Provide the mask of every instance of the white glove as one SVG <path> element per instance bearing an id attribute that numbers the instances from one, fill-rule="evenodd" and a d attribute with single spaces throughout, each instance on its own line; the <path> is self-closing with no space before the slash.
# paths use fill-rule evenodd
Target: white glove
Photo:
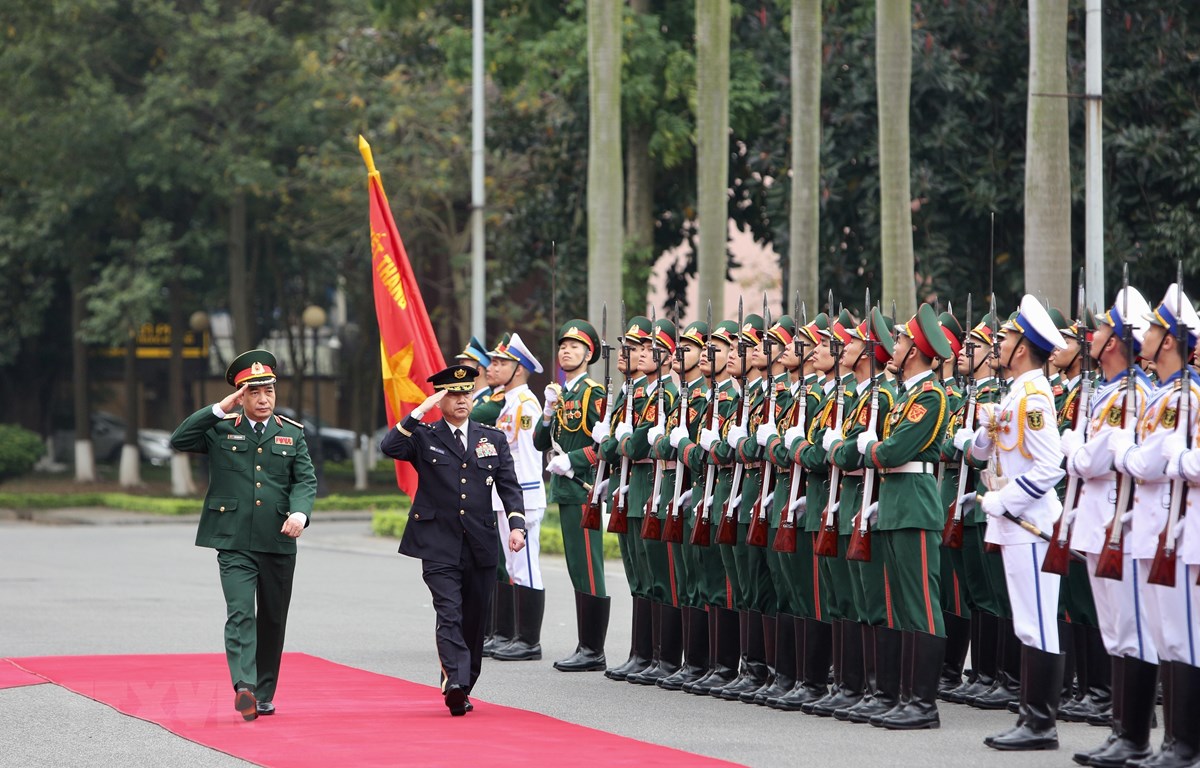
<path id="1" fill-rule="evenodd" d="M 778 435 L 776 424 L 771 423 L 758 426 L 756 431 L 755 438 L 759 446 L 766 447 L 771 437 Z"/>
<path id="2" fill-rule="evenodd" d="M 555 475 L 564 476 L 568 474 L 571 470 L 571 464 L 569 456 L 565 454 L 561 454 L 552 458 L 548 463 L 547 468 L 550 473 Z"/>
<path id="3" fill-rule="evenodd" d="M 977 405 L 976 423 L 976 428 L 988 428 L 994 426 L 996 411 L 996 404 L 992 403 L 983 403 Z"/>
<path id="4" fill-rule="evenodd" d="M 606 420 L 602 421 L 598 421 L 592 428 L 592 436 L 595 443 L 599 444 L 601 443 L 610 436 L 610 427 L 608 422 Z"/>
<path id="5" fill-rule="evenodd" d="M 869 527 L 878 517 L 879 502 L 875 500 L 867 509 L 865 513 L 865 517 Z"/>
<path id="6" fill-rule="evenodd" d="M 822 439 L 822 447 L 825 452 L 829 452 L 835 443 L 844 440 L 844 436 L 839 426 L 834 428 L 827 428 L 824 433 Z"/>
<path id="7" fill-rule="evenodd" d="M 726 438 L 726 442 L 732 446 L 736 446 L 740 441 L 748 436 L 748 430 L 742 425 L 735 424 L 729 428 Z"/>
<path id="8" fill-rule="evenodd" d="M 689 438 L 690 435 L 686 427 L 680 425 L 672 429 L 668 436 L 669 442 L 672 448 L 677 448 L 682 441 Z"/>
<path id="9" fill-rule="evenodd" d="M 973 440 L 975 431 L 974 429 L 968 429 L 964 427 L 957 430 L 953 437 L 953 445 L 956 450 L 962 452 L 966 450 L 966 445 Z"/>
<path id="10" fill-rule="evenodd" d="M 865 454 L 869 443 L 878 441 L 878 437 L 873 430 L 866 430 L 858 435 L 856 445 L 860 454 Z"/>
<path id="11" fill-rule="evenodd" d="M 1068 429 L 1062 433 L 1060 440 L 1063 454 L 1067 457 L 1072 456 L 1082 445 L 1084 441 L 1082 433 L 1075 429 Z"/>
<path id="12" fill-rule="evenodd" d="M 1109 441 L 1109 446 L 1112 452 L 1114 466 L 1118 471 L 1125 472 L 1126 470 L 1124 460 L 1127 453 L 1135 444 L 1134 431 L 1130 428 L 1113 429 Z"/>
<path id="13" fill-rule="evenodd" d="M 1180 479 L 1180 459 L 1187 449 L 1185 438 L 1177 430 L 1172 432 L 1163 440 L 1162 447 L 1163 454 L 1167 461 L 1165 473 L 1173 479 Z"/>
<path id="14" fill-rule="evenodd" d="M 647 440 L 650 445 L 654 445 L 665 433 L 665 426 L 656 424 L 650 428 L 647 433 Z"/>
<path id="15" fill-rule="evenodd" d="M 993 492 L 983 495 L 980 505 L 984 512 L 993 517 L 1001 517 L 1005 511 L 1001 498 L 997 492 Z"/>
<path id="16" fill-rule="evenodd" d="M 784 442 L 790 451 L 797 440 L 804 437 L 804 429 L 800 426 L 792 426 L 785 431 L 784 438 Z"/>
<path id="17" fill-rule="evenodd" d="M 721 438 L 716 430 L 706 428 L 701 430 L 698 441 L 702 449 L 707 452 L 707 451 L 711 450 L 712 445 Z"/>
<path id="18" fill-rule="evenodd" d="M 560 397 L 560 387 L 556 384 L 549 384 L 544 391 L 544 408 L 543 413 L 545 418 L 548 419 L 552 417 L 554 413 L 556 404 Z"/>
<path id="19" fill-rule="evenodd" d="M 622 441 L 633 433 L 633 427 L 626 422 L 621 422 L 617 427 L 614 436 L 618 443 Z"/>

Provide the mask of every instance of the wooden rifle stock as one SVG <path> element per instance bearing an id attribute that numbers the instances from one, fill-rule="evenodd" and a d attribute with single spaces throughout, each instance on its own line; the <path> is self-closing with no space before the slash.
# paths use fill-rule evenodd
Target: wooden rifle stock
<path id="1" fill-rule="evenodd" d="M 602 521 L 602 500 L 601 487 L 607 467 L 607 463 L 603 457 L 598 459 L 593 488 L 587 503 L 583 507 L 581 518 L 581 528 L 600 531 Z M 596 423 L 605 418 L 611 410 L 612 405 L 611 380 L 607 380 L 606 397 L 601 407 L 602 412 Z"/>
<path id="2" fill-rule="evenodd" d="M 711 513 L 710 500 L 716 472 L 716 466 L 710 461 L 705 464 L 705 479 L 702 498 L 698 501 L 696 518 L 690 540 L 692 546 L 708 547 L 711 542 Z M 716 386 L 710 386 L 710 402 L 704 419 L 708 429 L 712 429 L 715 422 L 717 400 L 719 395 Z"/>
<path id="3" fill-rule="evenodd" d="M 818 556 L 829 557 L 836 557 L 838 552 L 838 542 L 837 505 L 840 499 L 840 467 L 831 462 L 829 496 L 826 508 L 823 514 L 822 525 L 814 544 L 814 551 Z M 835 382 L 837 388 L 835 413 L 832 426 L 841 425 L 843 401 L 842 384 L 839 376 Z"/>
<path id="4" fill-rule="evenodd" d="M 1170 530 L 1172 526 L 1168 523 L 1160 533 L 1158 545 L 1148 577 L 1149 583 L 1166 587 L 1176 587 L 1176 574 L 1177 554 L 1175 544 Z"/>
<path id="5" fill-rule="evenodd" d="M 718 544 L 731 545 L 736 544 L 738 518 L 736 501 L 740 501 L 739 496 L 744 465 L 738 461 L 733 468 L 733 475 L 730 488 L 729 497 L 726 501 L 725 509 L 718 527 L 716 539 Z M 743 404 L 739 418 L 738 424 L 743 425 L 748 421 L 749 405 L 749 397 L 743 385 Z"/>
<path id="6" fill-rule="evenodd" d="M 628 501 L 626 489 L 629 481 L 629 470 L 630 460 L 628 456 L 623 456 L 621 461 L 618 486 L 614 491 L 613 497 L 614 503 L 611 511 L 607 528 L 607 532 L 622 534 L 628 532 Z M 625 418 L 630 419 L 632 415 L 632 386 L 627 396 L 625 410 Z"/>
<path id="7" fill-rule="evenodd" d="M 765 547 L 768 543 L 769 523 L 769 509 L 764 509 L 766 505 L 765 500 L 769 494 L 772 483 L 772 465 L 768 457 L 764 456 L 761 472 L 761 485 L 760 492 L 751 513 L 751 518 L 746 540 L 749 546 Z M 761 423 L 767 423 L 772 418 L 775 395 L 774 383 L 768 380 L 771 388 L 769 396 L 763 405 L 763 414 L 761 418 Z"/>
<path id="8" fill-rule="evenodd" d="M 1068 575 L 1071 550 L 1069 544 L 1070 530 L 1062 531 L 1066 518 L 1065 514 L 1060 516 L 1056 522 L 1051 536 L 1051 540 L 1041 568 L 1042 572 L 1064 576 Z"/>

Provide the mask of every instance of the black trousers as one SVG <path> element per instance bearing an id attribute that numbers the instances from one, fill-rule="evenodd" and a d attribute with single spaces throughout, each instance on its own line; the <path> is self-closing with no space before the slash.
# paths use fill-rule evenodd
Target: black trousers
<path id="1" fill-rule="evenodd" d="M 459 563 L 455 566 L 422 560 L 423 578 L 430 591 L 436 615 L 436 642 L 441 665 L 443 690 L 450 685 L 460 685 L 470 692 L 481 672 L 485 618 L 491 610 L 492 591 L 495 580 L 495 565 L 479 566 L 468 543 L 464 541 Z"/>

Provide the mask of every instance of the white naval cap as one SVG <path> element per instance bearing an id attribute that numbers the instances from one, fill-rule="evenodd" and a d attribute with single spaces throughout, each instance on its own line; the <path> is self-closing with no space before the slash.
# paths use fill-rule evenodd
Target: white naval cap
<path id="1" fill-rule="evenodd" d="M 535 373 L 542 373 L 543 369 L 540 363 L 522 340 L 518 333 L 513 333 L 504 351 L 506 355 L 531 371 Z"/>
<path id="2" fill-rule="evenodd" d="M 1173 336 L 1178 335 L 1180 321 L 1186 327 L 1189 337 L 1189 346 L 1195 346 L 1200 336 L 1200 319 L 1190 299 L 1177 283 L 1173 283 L 1167 290 L 1162 301 L 1157 308 L 1144 314 L 1144 318 L 1151 323 L 1163 327 Z"/>
<path id="3" fill-rule="evenodd" d="M 1120 289 L 1111 308 L 1098 317 L 1098 322 L 1112 326 L 1114 336 L 1123 337 L 1126 324 L 1131 328 L 1136 350 L 1140 348 L 1147 326 L 1146 318 L 1152 312 L 1148 302 L 1136 288 L 1131 286 Z"/>
<path id="4" fill-rule="evenodd" d="M 1006 323 L 1006 329 L 1020 332 L 1031 344 L 1048 353 L 1056 349 L 1066 349 L 1067 343 L 1046 309 L 1034 296 L 1027 294 L 1021 300 L 1018 314 Z"/>

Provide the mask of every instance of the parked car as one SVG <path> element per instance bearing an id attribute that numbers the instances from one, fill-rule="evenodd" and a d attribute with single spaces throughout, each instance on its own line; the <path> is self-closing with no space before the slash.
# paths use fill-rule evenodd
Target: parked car
<path id="1" fill-rule="evenodd" d="M 120 418 L 103 410 L 91 413 L 91 437 L 93 444 L 93 454 L 98 462 L 115 463 L 119 461 L 126 430 L 126 423 Z M 138 430 L 137 439 L 141 459 L 157 466 L 164 466 L 170 463 L 172 451 L 169 441 L 170 433 L 164 430 L 143 428 Z M 60 430 L 55 433 L 55 457 L 57 461 L 70 463 L 74 461 L 75 434 L 73 430 Z"/>
<path id="2" fill-rule="evenodd" d="M 355 433 L 351 430 L 329 426 L 321 421 L 319 430 L 323 460 L 329 462 L 340 462 L 350 460 L 358 441 Z M 311 454 L 313 435 L 317 434 L 317 423 L 309 417 L 300 418 L 294 410 L 287 407 L 277 407 L 276 412 L 281 415 L 304 424 L 306 440 L 309 441 Z"/>

